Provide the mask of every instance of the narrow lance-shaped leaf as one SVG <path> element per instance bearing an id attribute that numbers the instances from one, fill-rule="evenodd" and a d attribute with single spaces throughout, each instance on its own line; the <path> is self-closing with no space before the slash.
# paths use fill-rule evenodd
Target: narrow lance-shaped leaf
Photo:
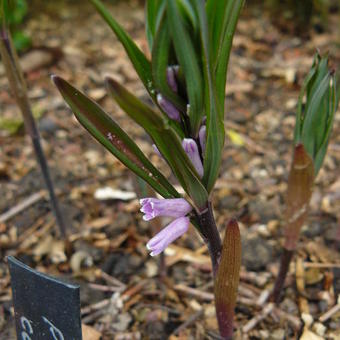
<path id="1" fill-rule="evenodd" d="M 170 35 L 168 30 L 168 26 L 165 14 L 160 24 L 154 41 L 154 45 L 152 51 L 152 73 L 154 85 L 157 90 L 170 101 L 184 114 L 186 113 L 186 104 L 183 99 L 178 96 L 169 86 L 167 79 L 167 69 L 169 62 L 169 58 L 171 43 Z"/>
<path id="2" fill-rule="evenodd" d="M 207 28 L 208 27 L 204 3 L 204 0 L 197 0 L 195 4 L 199 22 L 203 52 L 204 75 L 207 86 L 205 90 L 205 110 L 207 114 L 207 137 L 204 161 L 204 177 L 203 181 L 208 192 L 211 191 L 218 176 L 220 166 L 225 135 L 224 130 L 223 113 L 219 114 L 218 110 L 222 108 L 217 105 L 214 77 L 212 70 L 209 52 L 209 36 Z"/>
<path id="3" fill-rule="evenodd" d="M 209 27 L 210 49 L 210 55 L 213 67 L 215 68 L 218 55 L 222 47 L 222 39 L 223 41 L 227 25 L 230 19 L 230 15 L 232 14 L 232 9 L 234 5 L 235 1 L 233 0 L 218 0 L 220 1 L 212 0 L 208 0 L 206 3 L 206 9 Z"/>
<path id="4" fill-rule="evenodd" d="M 87 97 L 60 77 L 53 76 L 53 81 L 68 104 L 71 108 L 79 122 L 89 131 L 96 140 L 100 142 L 103 146 L 120 160 L 127 167 L 143 179 L 160 194 L 165 198 L 180 197 L 178 193 L 162 174 L 156 169 L 139 148 L 125 132 L 101 109 L 99 105 Z"/>
<path id="5" fill-rule="evenodd" d="M 155 93 L 152 81 L 151 63 L 130 37 L 124 30 L 116 21 L 105 7 L 100 0 L 90 0 L 104 20 L 105 20 L 122 44 L 126 51 L 137 73 L 151 97 L 155 100 Z"/>
<path id="6" fill-rule="evenodd" d="M 233 38 L 236 27 L 241 10 L 245 0 L 228 0 L 232 1 L 233 5 L 232 10 L 228 13 L 224 13 L 227 19 L 227 23 L 222 41 L 221 40 L 220 48 L 216 57 L 216 65 L 214 70 L 216 78 L 216 87 L 218 104 L 221 108 L 224 107 L 225 93 L 225 88 L 227 76 L 227 71 L 232 43 Z M 223 111 L 219 110 L 220 114 L 223 114 Z"/>
<path id="7" fill-rule="evenodd" d="M 199 64 L 199 60 L 196 54 L 192 40 L 189 33 L 186 29 L 184 24 L 183 19 L 177 6 L 177 1 L 173 0 L 167 0 L 167 11 L 169 27 L 172 36 L 172 40 L 175 48 L 176 55 L 180 65 L 183 69 L 190 106 L 189 114 L 192 136 L 197 137 L 198 132 L 203 115 L 203 100 L 204 96 L 203 91 L 203 84 L 201 70 Z"/>
<path id="8" fill-rule="evenodd" d="M 321 142 L 318 150 L 314 158 L 314 172 L 316 177 L 322 165 L 324 158 L 326 154 L 330 136 L 332 129 L 334 117 L 336 111 L 339 103 L 339 97 L 336 92 L 336 83 L 335 76 L 334 73 L 331 77 L 330 81 L 329 102 L 329 113 L 327 119 L 326 125 L 322 142 Z"/>
<path id="9" fill-rule="evenodd" d="M 309 101 L 302 128 L 301 137 L 301 141 L 304 145 L 308 153 L 313 157 L 314 157 L 318 147 L 317 138 L 319 132 L 323 134 L 325 121 L 327 120 L 326 116 L 328 113 L 328 108 L 325 108 L 322 104 L 325 100 L 329 100 L 328 96 L 330 78 L 328 74 L 322 79 L 319 85 L 316 89 L 311 98 L 308 98 Z M 328 102 L 325 104 L 328 106 Z"/>
<path id="10" fill-rule="evenodd" d="M 293 159 L 289 176 L 286 198 L 286 207 L 285 218 L 286 222 L 285 229 L 285 248 L 288 250 L 295 250 L 301 228 L 306 217 L 308 210 L 309 202 L 311 197 L 314 180 L 314 175 L 313 162 L 302 144 L 298 144 L 294 149 Z"/>
<path id="11" fill-rule="evenodd" d="M 308 87 L 316 72 L 317 66 L 317 64 L 320 58 L 319 54 L 315 54 L 313 64 L 308 74 L 303 83 L 299 96 L 297 110 L 296 116 L 296 120 L 294 134 L 294 143 L 297 144 L 301 142 L 301 137 L 302 127 L 304 116 L 302 110 L 303 112 L 303 99 Z"/>
<path id="12" fill-rule="evenodd" d="M 181 142 L 175 132 L 168 124 L 168 120 L 140 101 L 122 86 L 111 78 L 107 78 L 106 82 L 109 92 L 113 97 L 121 108 L 146 131 L 155 143 L 158 149 L 168 163 L 172 170 L 184 189 L 195 203 L 198 209 L 203 208 L 207 202 L 208 194 L 203 186 L 195 169 L 182 147 Z"/>
<path id="13" fill-rule="evenodd" d="M 165 0 L 147 0 L 145 9 L 146 29 L 146 34 L 150 50 L 154 49 L 153 48 L 153 42 L 155 34 L 158 29 L 161 18 L 164 11 L 165 5 L 166 4 Z"/>
<path id="14" fill-rule="evenodd" d="M 241 264 L 241 239 L 238 224 L 235 220 L 230 220 L 227 226 L 223 243 L 221 258 L 215 281 L 215 299 L 216 313 L 219 325 L 220 332 L 223 339 L 232 339 L 234 311 L 236 303 L 239 280 L 239 275 Z"/>
<path id="15" fill-rule="evenodd" d="M 317 53 L 314 58 L 313 65 L 304 82 L 299 96 L 294 135 L 294 142 L 303 144 L 307 152 L 313 160 L 314 166 L 315 176 L 318 174 L 325 156 L 332 128 L 335 112 L 337 109 L 339 99 L 336 94 L 336 85 L 334 72 L 328 69 L 328 55 L 322 57 Z M 304 97 L 306 98 L 304 105 L 303 103 Z"/>

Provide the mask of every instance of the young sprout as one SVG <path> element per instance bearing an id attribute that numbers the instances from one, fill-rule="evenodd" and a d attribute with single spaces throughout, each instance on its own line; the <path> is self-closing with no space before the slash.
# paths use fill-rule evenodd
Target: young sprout
<path id="1" fill-rule="evenodd" d="M 294 143 L 293 158 L 288 180 L 288 184 L 286 197 L 285 225 L 284 230 L 285 240 L 283 252 L 281 259 L 279 274 L 276 280 L 272 296 L 273 301 L 279 302 L 280 296 L 289 267 L 292 258 L 297 245 L 301 228 L 306 219 L 315 179 L 321 167 L 326 154 L 335 113 L 337 109 L 339 100 L 336 89 L 335 72 L 328 69 L 328 56 L 321 57 L 318 52 L 315 56 L 313 64 L 305 80 L 300 93 L 297 111 L 294 138 Z"/>

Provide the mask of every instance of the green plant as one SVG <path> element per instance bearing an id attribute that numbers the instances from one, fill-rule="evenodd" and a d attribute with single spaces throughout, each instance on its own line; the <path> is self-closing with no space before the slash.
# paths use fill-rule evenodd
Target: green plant
<path id="1" fill-rule="evenodd" d="M 275 283 L 273 294 L 274 301 L 278 302 L 285 278 L 289 269 L 289 265 L 297 245 L 301 228 L 306 219 L 315 179 L 321 167 L 325 157 L 332 129 L 335 113 L 337 109 L 339 101 L 339 95 L 336 90 L 336 80 L 334 70 L 329 70 L 328 65 L 328 55 L 321 57 L 318 52 L 315 56 L 313 64 L 305 80 L 300 93 L 297 110 L 294 137 L 294 147 L 293 158 L 288 180 L 288 184 L 286 196 L 285 229 L 284 228 L 285 240 L 283 254 L 282 254 L 279 274 Z"/>
<path id="2" fill-rule="evenodd" d="M 150 0 L 146 2 L 146 32 L 152 58 L 148 59 L 111 15 L 99 0 L 90 0 L 94 6 L 116 35 L 124 47 L 138 75 L 158 109 L 153 109 L 142 102 L 120 84 L 111 78 L 105 79 L 108 91 L 122 109 L 139 125 L 144 129 L 154 142 L 156 150 L 166 161 L 186 193 L 185 197 L 180 195 L 164 175 L 158 171 L 129 136 L 98 105 L 60 77 L 53 76 L 54 82 L 79 121 L 95 138 L 124 164 L 165 199 L 146 198 L 141 200 L 141 211 L 145 214 L 144 219 L 149 220 L 157 216 L 168 216 L 175 219 L 147 243 L 151 256 L 161 253 L 167 245 L 183 234 L 189 228 L 189 220 L 202 237 L 209 250 L 215 279 L 216 310 L 221 336 L 225 339 L 231 339 L 233 330 L 233 314 L 239 277 L 241 245 L 237 221 L 230 222 L 226 229 L 224 247 L 216 226 L 211 203 L 211 197 L 220 166 L 224 142 L 224 110 L 227 69 L 233 36 L 244 0 Z"/>

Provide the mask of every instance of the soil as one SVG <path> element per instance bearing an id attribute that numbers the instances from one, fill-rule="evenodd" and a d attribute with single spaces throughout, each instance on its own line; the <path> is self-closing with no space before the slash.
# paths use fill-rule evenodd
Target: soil
<path id="1" fill-rule="evenodd" d="M 52 74 L 60 75 L 95 99 L 139 145 L 157 167 L 170 177 L 170 169 L 153 151 L 149 137 L 124 114 L 107 94 L 104 85 L 104 75 L 111 75 L 144 101 L 150 100 L 117 39 L 88 2 L 78 1 L 39 2 L 35 1 L 23 26 L 26 33 L 32 37 L 33 47 L 21 55 L 33 110 L 37 115 L 43 146 L 67 225 L 70 245 L 67 250 L 60 239 L 29 137 L 21 128 L 14 134 L 4 128 L 0 129 L 0 304 L 0 339 L 15 339 L 10 280 L 5 257 L 12 255 L 39 271 L 80 284 L 81 288 L 82 323 L 88 325 L 84 339 L 149 339 L 218 339 L 213 297 L 213 285 L 210 262 L 206 247 L 193 227 L 164 253 L 166 268 L 162 267 L 162 257 L 149 257 L 145 244 L 158 227 L 165 226 L 166 220 L 151 224 L 143 221 L 135 193 L 136 180 L 122 164 L 100 146 L 77 122 L 50 80 Z M 243 259 L 239 292 L 235 315 L 235 339 L 340 339 L 340 240 L 339 213 L 340 115 L 336 115 L 327 155 L 314 187 L 308 220 L 302 231 L 298 249 L 293 259 L 280 305 L 275 307 L 264 300 L 273 287 L 283 243 L 282 231 L 283 225 L 284 197 L 292 153 L 292 141 L 297 100 L 302 82 L 311 65 L 316 47 L 323 53 L 328 51 L 334 69 L 340 65 L 339 31 L 339 11 L 332 10 L 323 22 L 313 22 L 301 32 L 290 18 L 277 20 L 269 8 L 257 3 L 246 5 L 240 18 L 231 56 L 226 94 L 226 109 L 225 122 L 227 137 L 220 174 L 213 196 L 214 211 L 221 234 L 231 216 L 237 218 L 241 228 Z M 140 1 L 120 1 L 107 4 L 113 14 L 145 52 L 149 54 L 144 32 L 144 9 Z M 0 115 L 12 121 L 21 116 L 9 91 L 7 80 L 0 67 Z M 127 199 L 97 199 L 95 193 L 106 186 L 129 194 Z M 39 199 L 7 219 L 6 213 L 34 195 Z M 326 319 L 325 314 L 334 308 L 335 312 Z M 97 332 L 89 338 L 90 331 Z"/>

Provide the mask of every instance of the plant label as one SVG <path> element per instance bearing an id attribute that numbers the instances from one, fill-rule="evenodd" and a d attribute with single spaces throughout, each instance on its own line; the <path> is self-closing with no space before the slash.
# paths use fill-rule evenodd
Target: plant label
<path id="1" fill-rule="evenodd" d="M 8 256 L 8 262 L 11 279 L 11 283 L 15 316 L 16 331 L 18 340 L 82 340 L 80 310 L 80 297 L 79 286 L 74 285 L 63 282 L 34 270 L 11 256 Z"/>

